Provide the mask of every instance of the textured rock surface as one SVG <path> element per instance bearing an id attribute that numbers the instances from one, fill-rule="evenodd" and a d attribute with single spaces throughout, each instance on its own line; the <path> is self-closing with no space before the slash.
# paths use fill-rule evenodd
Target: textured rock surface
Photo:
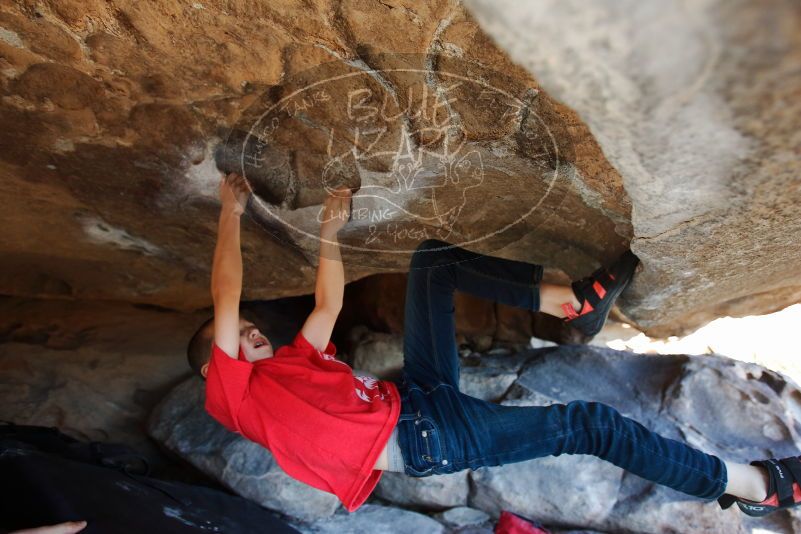
<path id="1" fill-rule="evenodd" d="M 373 332 L 362 326 L 350 330 L 349 338 L 353 344 L 352 356 L 352 368 L 366 371 L 372 375 L 384 379 L 394 379 L 400 376 L 403 365 L 403 336 L 384 333 Z"/>
<path id="2" fill-rule="evenodd" d="M 300 523 L 293 525 L 305 534 L 379 534 L 420 533 L 443 534 L 445 530 L 442 525 L 435 520 L 421 514 L 397 508 L 366 504 L 354 513 L 349 514 L 345 513 L 336 515 L 323 521 L 307 523 Z"/>
<path id="3" fill-rule="evenodd" d="M 208 304 L 209 259 L 214 240 L 216 175 L 213 149 L 233 127 L 247 131 L 255 108 L 326 76 L 341 75 L 362 81 L 332 86 L 326 102 L 295 102 L 294 114 L 271 139 L 264 155 L 269 164 L 252 173 L 259 199 L 243 231 L 248 298 L 268 298 L 312 292 L 317 242 L 312 237 L 317 209 L 328 187 L 337 181 L 360 188 L 353 207 L 384 214 L 380 244 L 363 247 L 375 234 L 368 220 L 356 217 L 345 234 L 349 278 L 405 269 L 413 244 L 425 237 L 443 237 L 506 257 L 553 265 L 576 277 L 617 255 L 631 238 L 646 267 L 623 310 L 649 332 L 673 332 L 723 313 L 741 314 L 770 311 L 801 297 L 797 256 L 800 221 L 793 213 L 801 195 L 797 175 L 798 126 L 799 6 L 778 0 L 762 5 L 745 2 L 601 2 L 588 9 L 580 2 L 467 2 L 485 28 L 529 73 L 514 65 L 457 2 L 355 1 L 232 5 L 226 2 L 22 2 L 0 6 L 0 117 L 6 126 L 0 134 L 0 197 L 5 207 L 0 219 L 10 231 L 3 240 L 0 291 L 7 294 L 78 298 L 111 298 L 189 309 Z M 353 114 L 352 95 L 364 88 L 374 92 L 370 106 L 388 97 L 399 112 L 390 122 Z M 408 187 L 392 212 L 369 192 L 390 188 L 402 178 Z M 400 142 L 410 141 L 418 166 L 397 166 Z M 354 162 L 343 155 L 356 146 L 384 151 Z M 379 143 L 353 138 L 382 126 L 387 133 Z M 497 107 L 484 87 L 515 102 Z M 450 154 L 447 165 L 426 153 Z M 452 74 L 464 77 L 459 87 L 446 81 Z M 291 229 L 275 224 L 276 217 L 291 223 Z M 420 96 L 421 87 L 441 100 Z"/>
<path id="4" fill-rule="evenodd" d="M 796 74 L 801 66 L 801 5 L 781 0 L 762 2 L 718 0 L 705 2 L 605 0 L 588 4 L 579 0 L 530 2 L 482 0 L 465 0 L 483 28 L 552 95 L 578 112 L 623 178 L 625 189 L 632 201 L 633 249 L 647 266 L 629 296 L 627 312 L 652 333 L 667 333 L 725 314 L 740 315 L 774 311 L 801 298 L 801 276 L 798 259 L 801 223 L 796 211 L 801 198 L 798 153 L 801 142 L 801 78 Z"/>
<path id="5" fill-rule="evenodd" d="M 500 400 L 518 377 L 518 372 L 527 357 L 526 353 L 520 354 L 498 355 L 482 355 L 475 359 L 469 358 L 462 361 L 460 376 L 460 390 L 465 393 L 474 397 L 493 402 Z"/>
<path id="6" fill-rule="evenodd" d="M 376 495 L 397 505 L 426 510 L 441 510 L 445 508 L 466 505 L 469 487 L 467 470 L 449 475 L 442 476 L 414 478 L 401 473 L 385 473 L 378 485 Z"/>
<path id="7" fill-rule="evenodd" d="M 463 506 L 448 509 L 437 516 L 445 522 L 456 527 L 472 526 L 479 525 L 486 522 L 490 519 L 488 514 L 480 510 Z"/>
<path id="8" fill-rule="evenodd" d="M 174 389 L 154 411 L 148 425 L 148 433 L 162 444 L 240 495 L 269 508 L 303 520 L 313 520 L 331 516 L 340 505 L 334 495 L 315 489 L 291 478 L 279 467 L 267 449 L 227 430 L 211 418 L 204 410 L 204 388 L 200 378 L 192 377 Z"/>
<path id="9" fill-rule="evenodd" d="M 2 61 L 0 113 L 4 124 L 0 165 L 5 226 L 17 228 L 3 243 L 4 264 L 0 286 L 4 293 L 81 298 L 110 298 L 187 308 L 208 304 L 209 261 L 214 239 L 216 174 L 212 149 L 270 86 L 293 87 L 309 68 L 330 61 L 333 73 L 365 73 L 370 67 L 450 70 L 504 89 L 520 104 L 506 121 L 499 120 L 508 109 L 494 109 L 476 87 L 455 88 L 446 129 L 431 116 L 400 115 L 385 144 L 394 148 L 403 138 L 397 124 L 409 126 L 415 146 L 443 152 L 445 142 L 461 142 L 461 163 L 452 179 L 469 166 L 483 170 L 480 195 L 446 187 L 439 202 L 465 201 L 454 211 L 424 220 L 411 233 L 384 239 L 383 248 L 411 250 L 422 237 L 449 234 L 455 242 L 477 238 L 536 206 L 533 216 L 473 246 L 476 250 L 556 265 L 574 274 L 585 272 L 623 249 L 630 236 L 630 205 L 620 180 L 577 115 L 537 90 L 537 83 L 490 43 L 462 7 L 454 2 L 412 3 L 358 1 L 236 6 L 214 0 L 200 3 L 23 2 L 3 6 L 0 15 Z M 255 185 L 263 202 L 243 229 L 248 298 L 311 293 L 317 242 L 297 232 L 262 231 L 266 206 L 301 230 L 315 225 L 314 216 L 328 184 L 324 165 L 330 158 L 324 140 L 296 120 L 271 141 L 271 162 L 290 162 Z M 406 269 L 407 254 L 348 251 L 349 280 L 374 272 Z M 399 178 L 389 167 L 393 158 L 382 157 L 361 166 L 359 173 L 340 176 L 352 186 L 387 187 Z M 305 124 L 348 127 L 346 88 L 332 89 L 332 105 L 307 112 Z M 441 78 L 387 76 L 382 87 L 396 96 L 421 86 L 435 94 L 446 86 Z M 371 232 L 366 222 L 354 221 L 344 238 L 347 243 L 364 243 Z M 443 166 L 424 160 L 416 180 L 442 180 Z M 533 138 L 548 133 L 549 151 L 561 150 L 561 160 L 537 152 Z M 405 197 L 404 208 L 432 201 L 427 192 Z M 398 210 L 386 219 L 398 228 L 407 222 Z M 371 206 L 370 199 L 356 195 L 356 205 Z M 413 97 L 414 109 L 426 108 L 419 95 Z"/>
<path id="10" fill-rule="evenodd" d="M 495 468 L 480 468 L 471 475 L 471 481 L 474 485 L 469 502 L 470 506 L 483 510 L 497 518 L 503 510 L 509 510 L 546 524 L 599 526 L 599 519 L 608 517 L 616 505 L 615 496 L 623 475 L 620 469 L 591 457 L 579 456 L 571 458 L 545 458 L 535 461 L 506 465 Z M 571 477 L 570 488 L 585 488 L 589 491 L 566 490 L 566 477 Z"/>
<path id="11" fill-rule="evenodd" d="M 203 319 L 203 314 L 185 314 L 138 308 L 129 304 L 69 301 L 29 301 L 0 296 L 0 419 L 18 424 L 52 426 L 80 440 L 122 442 L 145 455 L 158 477 L 175 477 L 179 472 L 143 432 L 145 422 L 151 410 L 172 388 L 189 374 L 184 352 L 186 341 Z"/>

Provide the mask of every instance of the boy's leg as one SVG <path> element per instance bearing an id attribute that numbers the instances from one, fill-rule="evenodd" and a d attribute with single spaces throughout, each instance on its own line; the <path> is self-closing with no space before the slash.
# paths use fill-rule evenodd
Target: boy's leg
<path id="1" fill-rule="evenodd" d="M 727 468 L 721 460 L 677 441 L 662 437 L 606 405 L 581 401 L 544 407 L 509 407 L 486 402 L 458 393 L 459 366 L 455 335 L 453 291 L 457 289 L 505 304 L 537 311 L 540 307 L 541 266 L 473 253 L 438 240 L 425 240 L 412 258 L 406 294 L 404 349 L 406 374 L 420 384 L 433 388 L 441 384 L 451 385 L 451 391 L 441 391 L 428 414 L 433 416 L 415 438 L 404 433 L 403 443 L 416 457 L 411 460 L 413 470 L 418 473 L 447 472 L 522 461 L 550 455 L 571 454 L 591 454 L 608 461 L 644 478 L 699 497 L 716 499 L 726 488 Z"/>
<path id="2" fill-rule="evenodd" d="M 412 257 L 406 291 L 404 335 L 404 372 L 419 384 L 431 387 L 444 383 L 458 389 L 459 375 L 458 352 L 455 341 L 455 327 L 453 293 L 455 289 L 498 302 L 535 311 L 539 310 L 540 298 L 539 283 L 542 277 L 542 266 L 474 253 L 438 240 L 429 239 L 421 243 Z"/>
<path id="3" fill-rule="evenodd" d="M 455 289 L 501 303 L 534 311 L 541 310 L 564 319 L 586 335 L 594 335 L 602 327 L 613 304 L 631 279 L 638 261 L 629 251 L 608 269 L 600 269 L 590 276 L 575 282 L 569 287 L 540 284 L 543 270 L 542 266 L 474 253 L 442 241 L 430 239 L 421 243 L 412 258 L 406 292 L 404 351 L 406 372 L 420 383 L 445 383 L 457 387 L 459 374 L 454 322 L 453 293 Z"/>
<path id="4" fill-rule="evenodd" d="M 498 405 L 459 394 L 464 417 L 450 417 L 442 429 L 444 453 L 452 456 L 447 461 L 452 471 L 518 462 L 546 456 L 558 456 L 562 454 L 586 454 L 598 457 L 646 479 L 691 495 L 707 499 L 719 498 L 727 487 L 727 471 L 724 462 L 715 456 L 707 454 L 681 442 L 667 438 L 649 430 L 639 423 L 622 415 L 613 408 L 602 403 L 579 401 L 548 406 L 516 407 Z M 448 472 L 439 465 L 438 472 Z"/>
<path id="5" fill-rule="evenodd" d="M 405 445 L 418 453 L 411 466 L 419 473 L 430 473 L 435 469 L 442 472 L 522 461 L 550 455 L 571 454 L 588 454 L 597 456 L 644 478 L 702 498 L 718 498 L 727 487 L 727 465 L 715 456 L 706 454 L 685 444 L 659 435 L 603 404 L 580 401 L 543 407 L 509 407 L 486 402 L 458 393 L 459 364 L 455 338 L 453 291 L 457 289 L 506 304 L 536 311 L 542 306 L 543 311 L 562 317 L 565 303 L 578 308 L 573 289 L 546 285 L 540 292 L 541 266 L 473 253 L 441 241 L 427 240 L 422 243 L 412 259 L 406 298 L 404 347 L 406 372 L 414 381 L 434 387 L 442 382 L 453 387 L 452 392 L 442 392 L 453 400 L 436 412 L 459 411 L 462 417 L 439 417 L 441 442 L 421 431 L 424 444 Z M 732 490 L 745 497 L 764 494 L 764 473 L 751 467 L 731 464 Z M 625 260 L 622 265 L 633 272 L 635 260 Z M 437 424 L 429 419 L 426 424 L 432 427 Z M 438 448 L 442 455 L 430 456 Z"/>

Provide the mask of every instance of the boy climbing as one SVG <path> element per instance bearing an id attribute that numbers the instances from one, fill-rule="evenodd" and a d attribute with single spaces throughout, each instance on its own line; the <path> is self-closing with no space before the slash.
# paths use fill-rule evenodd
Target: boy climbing
<path id="1" fill-rule="evenodd" d="M 400 383 L 353 375 L 351 368 L 336 358 L 336 348 L 329 339 L 343 301 L 344 275 L 337 235 L 350 216 L 350 191 L 342 189 L 326 198 L 320 231 L 321 243 L 315 290 L 315 306 L 291 344 L 275 349 L 253 324 L 239 317 L 242 271 L 239 222 L 251 191 L 244 178 L 231 174 L 220 183 L 222 207 L 212 273 L 214 318 L 202 326 L 189 345 L 190 364 L 206 379 L 206 410 L 228 429 L 268 448 L 287 474 L 314 487 L 335 494 L 350 512 L 365 502 L 385 469 L 419 477 L 529 460 L 550 455 L 589 453 L 646 479 L 703 499 L 717 499 L 724 509 L 736 503 L 745 514 L 757 516 L 801 503 L 801 459 L 792 458 L 735 464 L 657 434 L 605 404 L 582 401 L 546 406 L 510 407 L 479 400 L 459 391 L 459 364 L 455 336 L 453 294 L 456 289 L 505 304 L 556 315 L 589 336 L 600 331 L 613 304 L 633 276 L 638 260 L 628 251 L 612 265 L 566 287 L 542 283 L 542 266 L 477 254 L 438 240 L 424 240 L 412 256 L 406 291 L 404 335 L 404 373 Z"/>

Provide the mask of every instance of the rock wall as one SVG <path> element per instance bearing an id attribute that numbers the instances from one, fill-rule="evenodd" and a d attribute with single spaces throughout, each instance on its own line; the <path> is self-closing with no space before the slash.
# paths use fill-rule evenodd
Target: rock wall
<path id="1" fill-rule="evenodd" d="M 719 314 L 767 312 L 801 297 L 798 261 L 799 218 L 793 212 L 801 194 L 796 178 L 798 137 L 798 9 L 794 3 L 709 2 L 681 8 L 657 2 L 584 6 L 579 3 L 469 4 L 478 21 L 525 70 L 513 63 L 459 2 L 324 0 L 296 3 L 38 1 L 24 0 L 0 6 L 0 189 L 4 209 L 0 293 L 51 298 L 114 299 L 190 310 L 209 304 L 209 273 L 215 233 L 218 166 L 248 173 L 258 195 L 243 226 L 246 298 L 273 298 L 312 292 L 317 249 L 315 216 L 328 189 L 340 183 L 354 187 L 354 219 L 343 234 L 348 280 L 407 269 L 409 252 L 425 237 L 443 238 L 477 251 L 550 265 L 576 278 L 632 246 L 646 266 L 622 311 L 651 333 L 677 332 Z"/>
<path id="2" fill-rule="evenodd" d="M 633 248 L 647 266 L 633 287 L 626 312 L 653 333 L 665 333 L 696 325 L 723 314 L 744 315 L 773 311 L 801 299 L 801 278 L 797 265 L 801 237 L 799 160 L 801 113 L 801 5 L 788 1 L 709 0 L 704 2 L 603 0 L 599 2 L 563 1 L 465 0 L 481 25 L 518 63 L 536 75 L 545 90 L 580 114 L 623 179 L 624 187 L 632 202 Z"/>

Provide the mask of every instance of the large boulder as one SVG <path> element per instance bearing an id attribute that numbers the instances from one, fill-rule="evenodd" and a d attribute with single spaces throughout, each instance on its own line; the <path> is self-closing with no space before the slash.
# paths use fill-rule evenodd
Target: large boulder
<path id="1" fill-rule="evenodd" d="M 554 266 L 572 277 L 583 275 L 631 245 L 646 267 L 623 305 L 623 312 L 650 333 L 676 332 L 724 313 L 741 314 L 771 311 L 801 297 L 797 171 L 798 79 L 789 75 L 801 66 L 797 5 L 790 2 L 636 2 L 497 2 L 439 0 L 423 4 L 403 0 L 287 3 L 234 5 L 221 0 L 137 2 L 66 1 L 39 3 L 27 0 L 0 5 L 0 118 L 0 195 L 5 229 L 0 292 L 11 295 L 123 300 L 186 309 L 209 305 L 208 279 L 215 232 L 217 169 L 248 171 L 257 195 L 243 227 L 246 298 L 272 298 L 313 292 L 317 246 L 317 211 L 330 187 L 344 183 L 356 189 L 353 219 L 342 235 L 348 280 L 407 269 L 410 251 L 425 237 L 443 238 L 477 251 Z M 490 329 L 495 317 L 473 313 L 473 329 Z M 525 325 L 499 337 L 518 338 Z"/>
<path id="2" fill-rule="evenodd" d="M 774 311 L 801 299 L 800 251 L 801 221 L 796 212 L 801 198 L 798 151 L 801 143 L 797 134 L 801 120 L 801 78 L 791 74 L 801 68 L 801 5 L 784 1 L 715 0 L 689 3 L 678 0 L 599 0 L 589 4 L 581 0 L 524 2 L 515 0 L 468 0 L 464 1 L 484 30 L 519 64 L 535 75 L 542 88 L 580 114 L 621 178 L 632 204 L 633 248 L 646 267 L 632 289 L 624 311 L 652 334 L 673 333 L 723 315 L 748 315 Z M 603 197 L 593 197 L 587 203 L 603 202 Z"/>
<path id="3" fill-rule="evenodd" d="M 4 259 L 0 290 L 4 294 L 123 300 L 192 309 L 209 304 L 208 280 L 216 227 L 218 167 L 247 173 L 257 193 L 243 227 L 246 298 L 273 298 L 313 292 L 320 203 L 333 186 L 344 184 L 356 189 L 353 219 L 341 236 L 349 281 L 374 273 L 406 270 L 410 252 L 426 237 L 442 238 L 480 250 L 584 273 L 625 249 L 631 236 L 630 203 L 619 176 L 577 115 L 548 96 L 528 74 L 491 43 L 458 1 L 442 0 L 426 3 L 349 1 L 234 5 L 222 0 L 189 3 L 166 0 L 134 3 L 67 0 L 55 3 L 4 3 L 0 9 L 0 119 L 11 126 L 0 131 L 0 192 L 4 227 L 16 229 L 0 246 Z M 601 204 L 588 205 L 585 198 L 603 198 Z"/>

